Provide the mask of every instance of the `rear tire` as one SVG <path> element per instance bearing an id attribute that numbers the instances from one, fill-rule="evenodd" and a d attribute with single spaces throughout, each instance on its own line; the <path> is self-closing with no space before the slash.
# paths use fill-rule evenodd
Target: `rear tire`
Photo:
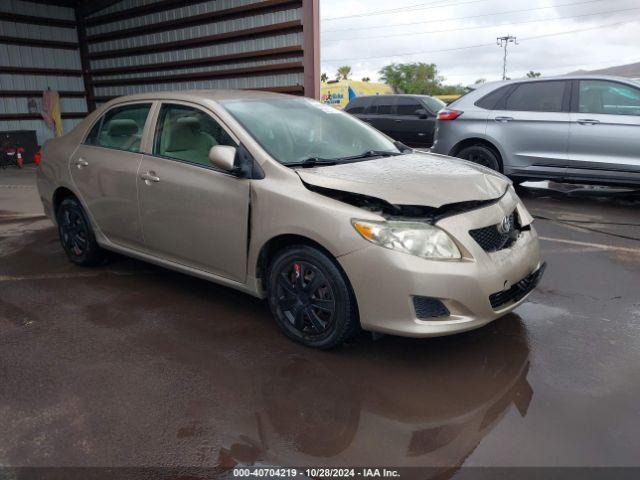
<path id="1" fill-rule="evenodd" d="M 492 149 L 484 145 L 476 144 L 464 148 L 459 151 L 456 156 L 458 157 L 472 162 L 489 168 L 496 171 L 501 172 L 500 159 L 496 152 Z"/>
<path id="2" fill-rule="evenodd" d="M 56 215 L 59 235 L 62 246 L 70 261 L 78 265 L 85 266 L 94 266 L 103 263 L 105 256 L 105 251 L 98 245 L 91 225 L 80 203 L 76 198 L 68 197 L 63 200 L 57 210 Z"/>
<path id="3" fill-rule="evenodd" d="M 355 299 L 350 286 L 333 259 L 318 249 L 305 245 L 296 245 L 285 249 L 278 253 L 270 264 L 268 279 L 268 300 L 271 311 L 283 333 L 292 339 L 307 346 L 322 349 L 330 349 L 340 346 L 355 335 L 358 330 L 359 324 Z"/>

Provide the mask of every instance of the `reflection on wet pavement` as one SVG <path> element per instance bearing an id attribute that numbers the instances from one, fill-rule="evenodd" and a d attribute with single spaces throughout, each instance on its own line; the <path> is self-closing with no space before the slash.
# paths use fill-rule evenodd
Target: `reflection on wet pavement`
<path id="1" fill-rule="evenodd" d="M 539 288 L 518 311 L 482 329 L 457 336 L 424 340 L 385 337 L 375 342 L 365 336 L 340 351 L 318 352 L 292 343 L 279 333 L 265 304 L 244 294 L 119 256 L 108 265 L 90 270 L 73 267 L 63 256 L 54 229 L 45 219 L 0 219 L 0 465 L 119 466 L 211 466 L 222 472 L 236 465 L 436 466 L 428 477 L 448 478 L 462 465 L 634 465 L 638 463 L 640 416 L 637 406 L 640 385 L 637 366 L 640 359 L 640 275 L 633 241 L 575 229 L 547 220 L 537 220 L 536 229 L 546 238 L 623 247 L 624 251 L 542 241 L 549 268 Z M 581 212 L 575 200 L 523 196 L 534 214 L 615 218 L 617 223 L 638 223 L 637 212 L 619 201 L 590 203 Z"/>

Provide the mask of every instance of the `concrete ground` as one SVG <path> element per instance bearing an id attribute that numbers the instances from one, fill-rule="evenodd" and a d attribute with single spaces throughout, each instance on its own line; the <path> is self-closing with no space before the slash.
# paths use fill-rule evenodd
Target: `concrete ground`
<path id="1" fill-rule="evenodd" d="M 365 337 L 338 351 L 319 352 L 296 345 L 279 333 L 264 303 L 232 290 L 122 257 L 101 268 L 83 269 L 69 264 L 60 248 L 55 228 L 42 215 L 34 183 L 34 170 L 0 170 L 0 466 L 206 466 L 224 469 L 233 465 L 358 465 L 433 466 L 447 477 L 460 466 L 640 466 L 640 197 L 609 195 L 607 191 L 567 192 L 550 189 L 522 189 L 521 196 L 534 214 L 548 268 L 539 288 L 516 312 L 482 329 L 453 337 L 423 340 L 388 337 L 375 341 Z"/>

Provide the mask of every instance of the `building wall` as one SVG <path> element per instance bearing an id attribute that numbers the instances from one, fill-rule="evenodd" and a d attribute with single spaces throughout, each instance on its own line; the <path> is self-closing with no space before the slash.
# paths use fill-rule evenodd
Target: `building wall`
<path id="1" fill-rule="evenodd" d="M 36 129 L 40 145 L 53 136 L 37 112 L 29 112 L 29 98 L 35 99 L 39 113 L 43 89 L 52 88 L 60 93 L 64 128 L 67 132 L 89 111 L 112 98 L 133 93 L 166 90 L 228 88 L 268 90 L 320 98 L 318 34 L 319 36 L 318 0 L 96 0 L 76 8 L 46 4 L 51 3 L 64 4 L 64 0 L 1 0 L 0 5 L 0 130 Z M 99 9 L 92 13 L 85 13 L 87 4 Z"/>
<path id="2" fill-rule="evenodd" d="M 183 0 L 123 0 L 84 19 L 87 54 L 90 66 L 92 91 L 97 105 L 116 96 L 149 91 L 223 88 L 262 89 L 320 97 L 314 84 L 305 83 L 305 65 L 318 68 L 306 58 L 314 52 L 313 34 L 317 34 L 317 0 L 209 0 L 205 1 Z M 312 17 L 314 5 L 316 17 Z M 310 78 L 318 77 L 315 73 Z"/>
<path id="3" fill-rule="evenodd" d="M 74 9 L 19 0 L 1 0 L 0 5 L 0 130 L 35 130 L 40 145 L 54 134 L 41 119 L 40 113 L 43 91 L 49 88 L 60 92 L 64 131 L 69 131 L 88 112 L 82 75 Z M 35 101 L 37 112 L 29 112 L 28 102 L 32 97 Z"/>

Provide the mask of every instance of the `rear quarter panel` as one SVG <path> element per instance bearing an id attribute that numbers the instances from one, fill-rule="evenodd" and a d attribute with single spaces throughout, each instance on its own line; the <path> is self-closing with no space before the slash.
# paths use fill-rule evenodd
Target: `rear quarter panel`
<path id="1" fill-rule="evenodd" d="M 37 172 L 37 186 L 44 209 L 46 215 L 55 223 L 55 215 L 53 209 L 53 198 L 56 190 L 61 187 L 65 187 L 75 193 L 75 189 L 71 180 L 69 168 L 69 159 L 83 139 L 86 132 L 96 118 L 97 112 L 94 112 L 77 125 L 74 129 L 67 134 L 47 141 L 42 148 L 42 160 Z"/>

